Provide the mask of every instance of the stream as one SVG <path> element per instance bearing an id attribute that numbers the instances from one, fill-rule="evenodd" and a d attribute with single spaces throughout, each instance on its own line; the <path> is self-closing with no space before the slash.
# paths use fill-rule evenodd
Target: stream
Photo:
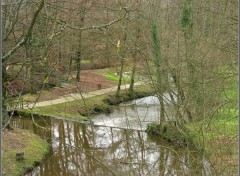
<path id="1" fill-rule="evenodd" d="M 154 136 L 149 136 L 144 132 L 146 125 L 149 121 L 158 121 L 159 111 L 159 103 L 156 97 L 151 96 L 144 98 L 135 100 L 118 106 L 111 114 L 105 115 L 106 114 L 97 115 L 92 118 L 94 124 L 85 124 L 79 123 L 69 120 L 49 118 L 34 118 L 34 122 L 31 118 L 21 117 L 14 117 L 11 123 L 14 127 L 31 130 L 36 134 L 47 140 L 50 145 L 50 152 L 41 165 L 35 168 L 32 172 L 27 175 L 32 176 L 122 176 L 132 176 L 181 175 L 179 176 L 191 175 L 195 176 L 200 175 L 211 175 L 211 170 L 210 163 L 204 157 L 193 151 L 187 148 L 181 148 L 170 146 Z"/>

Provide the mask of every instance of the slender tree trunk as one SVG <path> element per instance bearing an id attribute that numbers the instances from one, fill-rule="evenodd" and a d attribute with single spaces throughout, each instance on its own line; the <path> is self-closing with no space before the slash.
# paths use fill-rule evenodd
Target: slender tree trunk
<path id="1" fill-rule="evenodd" d="M 110 66 L 110 60 L 109 53 L 110 55 L 109 48 L 109 43 L 108 38 L 109 32 L 109 28 L 106 28 L 105 32 L 104 36 L 105 34 L 105 43 L 104 56 L 106 60 L 107 67 L 109 68 Z M 110 9 L 106 8 L 106 17 L 108 21 L 109 19 L 109 10 Z M 105 6 L 107 6 L 107 1 L 105 0 Z"/>
<path id="2" fill-rule="evenodd" d="M 122 57 L 121 59 L 121 63 L 119 75 L 119 79 L 117 89 L 116 96 L 119 96 L 120 91 L 121 87 L 122 80 L 123 74 L 124 63 L 124 59 Z"/>
<path id="3" fill-rule="evenodd" d="M 156 70 L 156 80 L 157 78 L 155 85 L 160 103 L 160 117 L 159 119 L 160 123 L 165 120 L 164 115 L 165 111 L 164 104 L 164 97 L 163 97 L 166 85 L 163 84 L 166 84 L 166 77 L 165 79 L 166 73 L 163 72 L 164 61 L 163 60 L 161 52 L 160 42 L 158 37 L 157 26 L 154 22 L 152 25 L 151 33 L 152 41 L 152 51 L 154 58 L 154 63 Z"/>
<path id="4" fill-rule="evenodd" d="M 136 47 L 133 55 L 133 64 L 132 68 L 131 79 L 130 84 L 129 91 L 132 92 L 134 91 L 135 75 L 136 69 L 136 65 L 138 53 L 138 49 Z M 134 42 L 139 43 L 140 33 L 140 29 L 139 18 L 140 18 L 139 14 L 139 10 L 137 10 L 137 16 L 136 23 L 137 21 L 136 37 L 136 41 Z M 137 3 L 139 3 L 138 0 Z"/>
<path id="5" fill-rule="evenodd" d="M 126 29 L 127 31 L 126 20 L 127 20 L 126 18 L 124 22 L 123 37 L 123 46 L 124 50 L 123 51 L 123 55 L 121 56 L 119 55 L 121 62 L 120 69 L 119 78 L 118 85 L 117 89 L 116 96 L 119 96 L 120 91 L 121 87 L 122 79 L 123 75 L 123 71 L 124 65 L 125 60 L 124 60 L 126 56 L 127 48 L 126 44 L 127 36 Z M 120 45 L 118 49 L 118 55 L 119 53 Z"/>
<path id="6" fill-rule="evenodd" d="M 2 100 L 2 127 L 6 126 L 6 124 L 8 129 L 11 126 L 7 125 L 9 118 L 8 111 L 7 113 L 8 100 L 7 85 L 7 80 L 6 71 L 5 67 L 3 67 L 2 72 L 3 76 L 2 74 L 3 78 L 2 91 L 3 91 L 2 94 L 3 95 Z"/>
<path id="7" fill-rule="evenodd" d="M 134 59 L 133 62 L 132 70 L 131 75 L 130 85 L 129 89 L 130 93 L 134 92 L 134 87 L 135 79 L 136 65 L 136 59 Z"/>
<path id="8" fill-rule="evenodd" d="M 72 55 L 69 60 L 69 75 L 71 75 L 72 67 L 72 59 L 73 61 Z"/>
<path id="9" fill-rule="evenodd" d="M 26 50 L 26 56 L 29 61 L 28 70 L 29 79 L 30 85 L 30 92 L 31 94 L 35 94 L 37 92 L 36 87 L 36 85 L 34 77 L 35 71 L 34 69 L 35 65 L 34 57 L 33 57 L 31 52 L 32 52 L 30 41 L 29 40 L 25 46 Z"/>
<path id="10" fill-rule="evenodd" d="M 80 82 L 80 78 L 81 64 L 81 51 L 82 45 L 81 47 L 82 37 L 82 33 L 80 30 L 79 39 L 79 44 L 78 48 L 76 62 L 77 62 L 77 66 L 76 81 L 79 82 Z"/>
<path id="11" fill-rule="evenodd" d="M 81 57 L 82 49 L 82 31 L 79 31 L 79 39 L 78 44 L 77 59 L 77 69 L 76 78 L 76 82 L 80 82 L 80 78 L 81 64 L 81 59 L 82 55 Z M 82 27 L 84 23 L 84 11 L 81 18 L 81 24 L 80 26 Z"/>
<path id="12" fill-rule="evenodd" d="M 81 69 L 80 71 L 81 61 L 81 53 L 79 50 L 77 53 L 77 67 L 76 80 L 78 82 L 80 82 L 80 73 Z"/>

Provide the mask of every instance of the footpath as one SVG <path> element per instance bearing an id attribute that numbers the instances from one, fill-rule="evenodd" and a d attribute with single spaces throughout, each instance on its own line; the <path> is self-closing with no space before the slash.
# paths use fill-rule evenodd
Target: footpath
<path id="1" fill-rule="evenodd" d="M 114 87 L 103 89 L 98 90 L 86 93 L 77 93 L 69 94 L 65 95 L 60 98 L 52 100 L 44 101 L 33 103 L 23 105 L 23 109 L 31 109 L 35 107 L 40 107 L 53 105 L 62 103 L 69 102 L 77 100 L 84 98 L 88 98 L 96 96 L 101 95 L 108 93 L 116 92 L 117 90 L 117 86 Z M 130 84 L 126 84 L 121 86 L 121 90 L 129 88 Z M 143 82 L 138 82 L 134 84 L 136 86 L 144 84 Z"/>

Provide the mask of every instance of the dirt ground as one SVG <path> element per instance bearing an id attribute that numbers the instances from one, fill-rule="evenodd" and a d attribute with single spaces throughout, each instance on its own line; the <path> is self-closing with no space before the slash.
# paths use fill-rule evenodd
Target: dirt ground
<path id="1" fill-rule="evenodd" d="M 118 84 L 114 81 L 112 81 L 107 79 L 103 76 L 99 75 L 94 72 L 97 70 L 82 70 L 80 76 L 80 82 L 70 81 L 72 82 L 65 87 L 58 88 L 60 87 L 55 88 L 51 88 L 48 92 L 46 91 L 41 92 L 40 96 L 38 100 L 38 101 L 42 101 L 55 99 L 63 96 L 69 94 L 73 93 L 77 93 L 81 92 L 84 93 L 96 90 L 103 89 L 115 86 Z"/>
<path id="2" fill-rule="evenodd" d="M 20 149 L 26 147 L 24 141 L 26 141 L 26 138 L 24 136 L 18 135 L 20 134 L 15 132 L 17 131 L 11 131 L 5 130 L 2 132 L 2 136 L 3 142 L 6 146 L 8 146 L 7 150 Z"/>

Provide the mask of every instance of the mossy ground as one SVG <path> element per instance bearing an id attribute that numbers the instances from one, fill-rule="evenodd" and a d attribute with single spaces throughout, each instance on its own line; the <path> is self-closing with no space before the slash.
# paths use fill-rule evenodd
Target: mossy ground
<path id="1" fill-rule="evenodd" d="M 171 121 L 167 122 L 162 122 L 161 124 L 155 123 L 149 123 L 147 126 L 146 132 L 151 135 L 155 135 L 159 137 L 164 140 L 164 141 L 173 145 L 178 146 L 184 147 L 186 146 L 191 147 L 195 147 L 191 137 L 188 133 L 187 129 L 180 128 L 176 125 L 175 121 Z"/>
<path id="2" fill-rule="evenodd" d="M 9 131 L 5 130 L 2 135 L 3 139 L 2 152 L 2 162 L 3 160 L 2 166 L 3 170 L 2 175 L 5 176 L 18 176 L 23 173 L 24 173 L 25 169 L 29 169 L 33 168 L 36 164 L 36 163 L 40 163 L 49 150 L 49 146 L 47 142 L 31 132 L 27 130 L 18 129 L 14 129 Z M 22 161 L 16 161 L 15 157 L 17 152 L 24 152 L 24 160 Z"/>

